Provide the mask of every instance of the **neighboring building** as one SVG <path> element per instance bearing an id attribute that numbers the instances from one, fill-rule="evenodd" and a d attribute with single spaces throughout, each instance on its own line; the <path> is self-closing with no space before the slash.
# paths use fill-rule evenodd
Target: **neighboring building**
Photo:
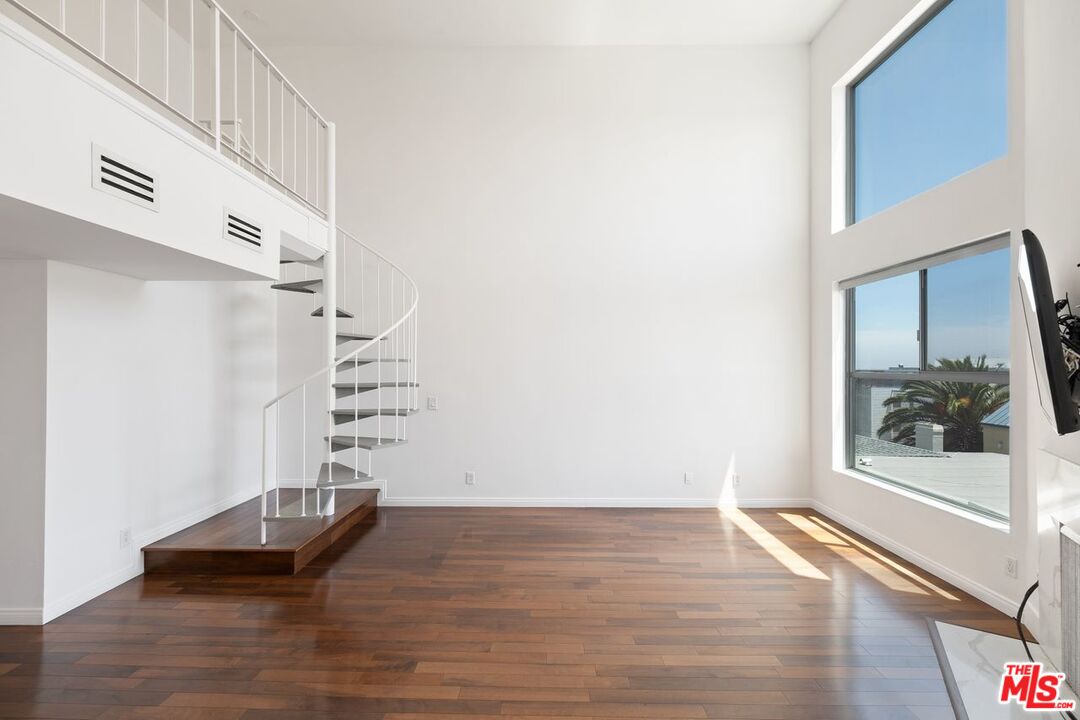
<path id="1" fill-rule="evenodd" d="M 983 441 L 983 451 L 1009 455 L 1010 415 L 1010 403 L 1006 403 L 1000 408 L 983 419 L 982 423 Z"/>
<path id="2" fill-rule="evenodd" d="M 879 437 L 878 432 L 882 425 L 883 420 L 889 409 L 885 407 L 885 401 L 897 393 L 903 385 L 899 382 L 887 384 L 877 380 L 877 384 L 857 384 L 855 390 L 855 425 L 854 430 L 856 435 L 875 438 Z M 891 371 L 908 370 L 903 365 L 887 368 Z M 892 440 L 894 435 L 890 432 L 885 439 Z"/>

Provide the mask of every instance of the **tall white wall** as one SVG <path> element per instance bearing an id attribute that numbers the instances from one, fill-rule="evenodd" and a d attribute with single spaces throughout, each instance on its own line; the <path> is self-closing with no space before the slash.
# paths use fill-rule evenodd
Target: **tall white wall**
<path id="1" fill-rule="evenodd" d="M 339 213 L 342 225 L 386 253 L 415 277 L 421 291 L 421 395 L 438 395 L 440 409 L 409 420 L 413 444 L 376 455 L 376 474 L 388 479 L 391 502 L 424 503 L 715 504 L 726 478 L 737 472 L 742 484 L 733 491 L 745 501 L 801 499 L 808 496 L 807 117 L 807 48 L 346 49 L 278 47 L 270 54 L 322 112 L 339 124 Z M 476 471 L 476 486 L 464 485 L 464 471 Z"/>
<path id="2" fill-rule="evenodd" d="M 832 162 L 834 125 L 830 105 L 833 85 L 916 5 L 915 0 L 847 0 L 811 44 L 811 258 L 811 426 L 813 497 L 820 508 L 998 607 L 1012 612 L 1034 573 L 1034 494 L 1029 475 L 1027 408 L 1023 402 L 1013 402 L 1011 420 L 1013 437 L 1011 471 L 1011 527 L 995 527 L 847 471 L 843 455 L 843 303 L 836 282 L 1009 230 L 1018 232 L 1024 225 L 1023 16 L 1021 2 L 1010 2 L 1009 155 L 839 232 L 832 232 Z M 1025 397 L 1030 360 L 1015 286 L 1012 290 L 1011 388 L 1015 397 Z M 1004 573 L 1006 555 L 1020 559 L 1019 579 L 1010 578 Z"/>
<path id="3" fill-rule="evenodd" d="M 141 569 L 140 547 L 257 494 L 259 486 L 262 405 L 276 393 L 275 302 L 266 282 L 149 282 L 68 264 L 48 262 L 47 469 L 45 484 L 45 544 L 44 613 L 46 621 L 139 573 Z M 130 546 L 121 545 L 125 528 L 132 534 Z"/>
<path id="4" fill-rule="evenodd" d="M 4 379 L 4 398 L 0 405 L 0 494 L 4 499 L 0 506 L 0 605 L 0 624 L 40 624 L 43 598 L 44 548 L 46 341 L 45 325 L 46 265 L 43 261 L 0 261 L 0 336 L 3 348 L 0 352 L 0 378 Z"/>

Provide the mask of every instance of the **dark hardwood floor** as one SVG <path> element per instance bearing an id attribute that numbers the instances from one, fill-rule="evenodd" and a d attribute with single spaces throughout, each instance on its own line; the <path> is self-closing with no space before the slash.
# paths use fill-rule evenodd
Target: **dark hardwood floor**
<path id="1" fill-rule="evenodd" d="M 295 576 L 142 576 L 41 628 L 0 628 L 0 717 L 54 718 L 254 719 L 331 717 L 354 720 L 660 718 L 938 720 L 952 716 L 924 621 L 928 615 L 1002 632 L 1012 629 L 1008 618 L 809 511 L 541 509 L 442 509 L 382 508 Z"/>

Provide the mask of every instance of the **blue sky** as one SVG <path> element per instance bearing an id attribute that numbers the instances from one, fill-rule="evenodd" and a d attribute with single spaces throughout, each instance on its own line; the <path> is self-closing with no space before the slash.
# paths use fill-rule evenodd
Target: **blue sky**
<path id="1" fill-rule="evenodd" d="M 1008 362 L 1009 338 L 1010 251 L 1006 248 L 930 268 L 927 276 L 928 350 L 931 363 L 941 357 L 954 358 L 986 354 L 990 362 Z M 917 367 L 919 354 L 917 335 L 919 323 L 919 279 L 917 271 L 856 288 L 856 369 L 886 369 L 899 366 Z"/>
<path id="2" fill-rule="evenodd" d="M 953 0 L 930 22 L 854 88 L 855 165 L 855 217 L 858 221 L 1007 153 L 1007 80 L 1006 0 Z"/>

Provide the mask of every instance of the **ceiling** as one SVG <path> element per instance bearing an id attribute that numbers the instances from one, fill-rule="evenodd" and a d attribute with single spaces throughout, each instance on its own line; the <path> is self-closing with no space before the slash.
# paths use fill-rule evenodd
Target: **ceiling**
<path id="1" fill-rule="evenodd" d="M 260 44 L 321 45 L 486 46 L 668 46 L 748 44 L 788 44 L 809 42 L 843 0 L 220 0 L 226 9 Z"/>

